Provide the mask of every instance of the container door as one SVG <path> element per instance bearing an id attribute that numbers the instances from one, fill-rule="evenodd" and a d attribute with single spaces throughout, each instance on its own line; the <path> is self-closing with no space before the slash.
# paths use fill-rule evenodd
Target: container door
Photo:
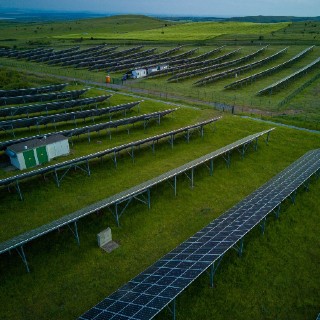
<path id="1" fill-rule="evenodd" d="M 34 155 L 34 151 L 32 150 L 26 150 L 28 151 L 24 151 L 23 154 L 25 162 L 26 168 L 28 168 L 36 166 L 36 160 Z"/>
<path id="2" fill-rule="evenodd" d="M 39 164 L 47 163 L 48 161 L 48 156 L 47 151 L 45 146 L 41 146 L 36 149 L 37 156 Z"/>

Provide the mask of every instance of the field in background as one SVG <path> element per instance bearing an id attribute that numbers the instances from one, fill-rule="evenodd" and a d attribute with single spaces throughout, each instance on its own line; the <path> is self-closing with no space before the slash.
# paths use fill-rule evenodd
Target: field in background
<path id="1" fill-rule="evenodd" d="M 0 256 L 0 319 L 74 319 L 125 283 L 183 241 L 238 202 L 310 149 L 320 147 L 319 134 L 278 127 L 271 133 L 269 146 L 259 139 L 258 152 L 250 151 L 242 161 L 238 153 L 233 153 L 229 170 L 222 159 L 216 161 L 214 175 L 210 177 L 206 168 L 200 168 L 195 171 L 195 187 L 191 190 L 187 177 L 178 177 L 178 194 L 175 198 L 169 184 L 162 184 L 152 190 L 150 210 L 138 202 L 133 202 L 122 217 L 119 229 L 110 212 L 103 210 L 79 221 L 80 244 L 79 248 L 67 227 L 34 241 L 25 247 L 32 272 L 27 274 L 18 255 L 14 252 Z M 163 118 L 160 125 L 153 123 L 144 130 L 142 125 L 130 126 L 130 136 L 125 128 L 112 131 L 112 140 L 105 133 L 94 135 L 90 144 L 86 137 L 76 139 L 70 156 L 56 159 L 55 163 L 171 130 L 219 115 L 224 117 L 213 126 L 206 127 L 204 138 L 194 135 L 188 145 L 183 137 L 176 140 L 173 150 L 166 142 L 158 143 L 155 154 L 147 147 L 137 150 L 135 162 L 123 152 L 116 170 L 109 158 L 91 163 L 91 177 L 78 170 L 70 172 L 58 189 L 51 174 L 44 180 L 42 176 L 20 184 L 26 200 L 22 203 L 13 191 L 0 190 L 1 203 L 0 212 L 1 219 L 0 236 L 1 241 L 52 220 L 142 182 L 250 134 L 270 128 L 269 124 L 245 119 L 216 111 L 210 104 L 215 101 L 245 108 L 244 114 L 257 110 L 260 117 L 319 130 L 319 79 L 299 93 L 286 105 L 281 108 L 277 106 L 280 101 L 317 73 L 318 69 L 297 80 L 274 96 L 255 97 L 257 90 L 300 68 L 319 56 L 319 47 L 289 68 L 241 89 L 226 91 L 223 86 L 235 79 L 225 79 L 202 88 L 193 87 L 194 78 L 175 83 L 167 83 L 167 77 L 130 81 L 118 90 L 141 90 L 141 94 L 165 101 L 147 100 L 141 104 L 139 114 L 176 107 L 170 103 L 171 99 L 188 105 Z M 296 205 L 285 203 L 279 221 L 269 216 L 265 235 L 261 236 L 259 228 L 254 229 L 245 239 L 245 250 L 242 258 L 238 258 L 234 250 L 225 256 L 216 276 L 216 285 L 214 289 L 209 288 L 209 277 L 205 274 L 195 281 L 177 300 L 177 319 L 298 319 L 315 319 L 320 309 L 320 271 L 318 267 L 320 244 L 318 233 L 320 198 L 319 180 L 310 184 L 310 191 L 298 193 Z M 1 42 L 29 48 L 45 41 L 59 48 L 80 43 L 82 47 L 97 44 L 99 40 L 55 39 L 51 35 L 75 32 L 81 33 L 90 28 L 98 33 L 105 28 L 111 32 L 127 32 L 129 25 L 135 33 L 149 25 L 154 33 L 166 28 L 163 21 L 141 17 L 124 17 L 119 20 L 97 19 L 97 26 L 90 21 L 42 25 L 41 30 L 34 25 L 19 26 L 16 34 L 14 26 L 7 37 L 15 35 L 18 40 Z M 70 89 L 84 87 L 77 80 L 85 81 L 87 86 L 97 83 L 85 96 L 102 95 L 111 89 L 104 84 L 106 71 L 93 72 L 10 59 L 0 58 L 0 64 L 7 67 L 0 76 L 7 88 L 66 82 L 59 77 L 70 77 Z M 97 247 L 96 234 L 108 226 L 112 228 L 114 240 L 121 245 L 113 254 L 105 254 Z M 114 105 L 140 99 L 114 91 L 113 96 L 105 105 Z M 288 53 L 264 68 L 286 61 L 309 45 L 290 46 Z M 272 45 L 258 59 L 273 53 L 288 45 L 284 42 L 279 45 Z M 238 57 L 257 50 L 261 45 L 243 46 Z M 195 55 L 206 52 L 218 45 L 200 46 Z M 282 37 L 283 29 L 264 37 Z M 156 319 L 168 319 L 172 315 L 164 311 Z M 172 42 L 159 47 L 160 52 L 172 47 Z M 138 108 L 133 108 L 127 116 L 138 115 Z M 226 47 L 225 52 L 233 50 L 241 45 L 234 45 Z M 0 133 L 0 140 L 5 140 L 10 136 Z M 250 43 L 252 35 L 241 35 Z M 122 73 L 114 73 L 111 78 L 118 79 Z M 190 45 L 183 48 L 182 52 L 195 47 Z M 12 175 L 1 171 L 0 177 Z M 122 118 L 121 113 L 113 119 Z M 258 32 L 253 38 L 258 40 Z M 27 41 L 35 41 L 33 46 Z"/>
<path id="2" fill-rule="evenodd" d="M 272 32 L 278 31 L 288 25 L 287 23 L 268 24 L 250 23 L 224 22 L 205 22 L 203 23 L 188 23 L 171 26 L 167 26 L 155 29 L 140 31 L 133 30 L 120 35 L 114 33 L 99 33 L 99 32 L 84 34 L 74 34 L 70 33 L 69 35 L 58 36 L 57 38 L 72 39 L 83 37 L 89 39 L 92 37 L 96 39 L 112 40 L 117 39 L 126 40 L 149 41 L 177 41 L 177 42 L 189 40 L 193 41 L 202 40 L 209 40 L 222 35 L 237 35 L 239 34 L 263 36 Z"/>

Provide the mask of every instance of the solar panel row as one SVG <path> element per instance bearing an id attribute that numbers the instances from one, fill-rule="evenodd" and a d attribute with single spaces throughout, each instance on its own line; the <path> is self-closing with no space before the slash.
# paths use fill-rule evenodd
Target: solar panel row
<path id="1" fill-rule="evenodd" d="M 268 93 L 273 93 L 273 92 L 289 82 L 290 81 L 305 73 L 309 70 L 316 66 L 320 61 L 320 57 L 310 63 L 306 66 L 300 69 L 286 77 L 279 80 L 271 85 L 266 87 L 266 88 L 261 89 L 258 93 L 258 95 L 262 95 Z"/>
<path id="2" fill-rule="evenodd" d="M 96 211 L 109 207 L 110 211 L 113 205 L 115 208 L 114 214 L 118 223 L 121 215 L 123 214 L 124 210 L 120 212 L 117 210 L 118 205 L 126 201 L 130 201 L 145 192 L 149 193 L 147 203 L 150 208 L 150 188 L 171 178 L 175 178 L 179 175 L 202 164 L 204 164 L 220 156 L 223 156 L 233 150 L 237 150 L 242 147 L 247 146 L 257 140 L 260 136 L 267 135 L 267 140 L 270 132 L 274 129 L 269 129 L 246 137 L 206 155 L 201 157 L 175 169 L 165 173 L 157 177 L 142 183 L 141 184 L 121 192 L 70 214 L 52 222 L 30 231 L 24 233 L 16 237 L 0 243 L 0 254 L 4 253 L 15 248 L 18 251 L 28 271 L 29 271 L 28 263 L 23 250 L 23 245 L 39 237 L 64 226 L 72 224 L 74 225 L 74 235 L 79 243 L 79 239 L 77 229 L 77 221 L 82 218 Z"/>
<path id="3" fill-rule="evenodd" d="M 81 135 L 86 134 L 88 135 L 88 140 L 90 143 L 90 133 L 98 132 L 109 129 L 113 128 L 117 128 L 129 124 L 133 124 L 139 122 L 144 122 L 144 128 L 146 128 L 147 124 L 150 120 L 155 119 L 159 122 L 162 117 L 178 109 L 167 109 L 169 110 L 160 111 L 127 118 L 91 125 L 83 127 L 75 128 L 74 129 L 51 132 L 34 136 L 21 138 L 17 139 L 0 142 L 0 150 L 4 149 L 10 145 L 17 143 L 23 142 L 31 139 L 42 138 L 45 136 L 49 136 L 59 134 L 63 135 L 70 138 Z M 111 132 L 109 131 L 108 133 L 111 138 Z"/>
<path id="4" fill-rule="evenodd" d="M 59 91 L 65 88 L 68 84 L 69 83 L 65 83 L 63 84 L 59 84 L 46 86 L 33 88 L 18 89 L 12 90 L 0 90 L 0 97 L 11 97 L 36 94 L 51 92 L 54 91 Z"/>
<path id="5" fill-rule="evenodd" d="M 0 130 L 13 130 L 19 128 L 29 128 L 34 126 L 45 125 L 53 123 L 56 124 L 65 121 L 80 119 L 84 119 L 90 117 L 94 117 L 106 115 L 110 115 L 115 112 L 128 110 L 141 103 L 140 101 L 109 107 L 107 108 L 93 109 L 85 110 L 66 113 L 60 113 L 44 116 L 32 117 L 12 120 L 0 121 Z"/>
<path id="6" fill-rule="evenodd" d="M 201 79 L 194 83 L 196 85 L 201 85 L 205 84 L 210 83 L 216 80 L 221 79 L 230 75 L 237 74 L 238 74 L 249 69 L 251 70 L 254 68 L 258 67 L 271 61 L 279 57 L 284 53 L 286 53 L 288 48 L 285 48 L 272 55 L 258 61 L 235 68 L 227 70 L 217 74 L 210 75 Z"/>
<path id="7" fill-rule="evenodd" d="M 163 70 L 158 70 L 151 73 L 146 76 L 151 77 L 153 77 L 160 76 L 164 74 L 171 74 L 177 71 L 186 70 L 189 68 L 194 68 L 195 66 L 199 66 L 204 64 L 206 62 L 202 61 L 199 61 L 212 55 L 216 53 L 221 51 L 225 46 L 221 46 L 206 53 L 193 58 L 190 58 L 182 60 L 176 65 L 175 63 L 174 66 L 170 65 L 167 69 Z M 207 61 L 209 60 L 204 60 Z"/>
<path id="8" fill-rule="evenodd" d="M 0 117 L 5 117 L 21 115 L 27 115 L 40 112 L 44 112 L 48 113 L 49 111 L 53 111 L 62 109 L 65 111 L 71 108 L 87 106 L 92 104 L 96 105 L 108 99 L 113 95 L 104 95 L 90 98 L 85 98 L 73 100 L 67 100 L 51 102 L 43 104 L 36 104 L 23 106 L 0 108 Z"/>
<path id="9" fill-rule="evenodd" d="M 226 67 L 239 64 L 242 62 L 249 60 L 255 57 L 264 51 L 269 46 L 266 46 L 250 54 L 234 60 L 225 62 L 218 65 L 214 65 L 214 70 L 220 69 Z M 178 80 L 186 78 L 191 76 L 195 76 L 198 75 L 198 72 L 194 73 L 192 69 L 191 71 L 190 71 L 179 73 L 168 79 L 168 81 Z"/>
<path id="10" fill-rule="evenodd" d="M 231 56 L 237 53 L 242 49 L 240 48 L 225 54 L 214 59 L 208 60 L 201 62 L 201 65 L 205 65 L 207 66 L 203 67 L 182 73 L 181 72 L 180 76 L 176 75 L 167 80 L 169 81 L 178 80 L 183 78 L 190 77 L 205 73 L 210 72 L 220 67 L 220 66 L 221 65 L 216 63 L 219 62 L 229 58 Z"/>
<path id="11" fill-rule="evenodd" d="M 64 91 L 60 92 L 48 93 L 39 94 L 27 95 L 11 97 L 0 97 L 0 106 L 5 105 L 16 104 L 20 104 L 30 102 L 40 102 L 53 100 L 66 99 L 72 99 L 80 97 L 81 95 L 85 93 L 88 89 L 81 89 L 83 90 Z"/>
<path id="12" fill-rule="evenodd" d="M 196 279 L 216 262 L 220 260 L 226 251 L 235 246 L 251 230 L 293 193 L 314 174 L 320 170 L 320 149 L 309 152 L 239 203 L 184 242 L 108 297 L 80 317 L 79 320 L 98 320 L 107 319 L 111 320 L 120 319 L 145 320 L 154 318 L 157 314 L 167 306 Z"/>
<path id="13" fill-rule="evenodd" d="M 114 148 L 108 149 L 91 154 L 66 161 L 53 165 L 51 165 L 30 171 L 4 179 L 0 179 L 0 186 L 8 186 L 11 184 L 17 184 L 21 181 L 25 179 L 37 176 L 46 174 L 50 172 L 54 172 L 57 184 L 59 186 L 61 181 L 65 174 L 59 179 L 58 175 L 58 171 L 64 169 L 68 169 L 71 167 L 80 167 L 80 165 L 84 163 L 87 167 L 86 170 L 90 175 L 90 170 L 88 161 L 94 159 L 101 158 L 108 155 L 112 155 L 115 166 L 117 165 L 117 155 L 122 151 L 126 150 L 130 150 L 129 154 L 134 159 L 134 148 L 146 144 L 151 143 L 152 149 L 154 152 L 155 144 L 162 139 L 169 137 L 171 146 L 173 146 L 174 138 L 177 135 L 181 133 L 186 133 L 186 138 L 188 142 L 191 132 L 196 129 L 200 129 L 201 136 L 203 136 L 203 127 L 207 125 L 220 119 L 220 117 L 218 117 L 195 124 L 172 131 L 161 134 L 144 139 L 136 141 L 131 142 Z M 21 189 L 19 188 L 20 199 L 22 199 Z"/>
<path id="14" fill-rule="evenodd" d="M 245 83 L 251 83 L 255 80 L 262 77 L 269 75 L 280 70 L 285 67 L 287 67 L 300 59 L 308 53 L 313 50 L 314 46 L 311 46 L 302 51 L 290 59 L 280 64 L 262 71 L 260 72 L 238 80 L 229 84 L 224 87 L 226 89 L 234 88 Z"/>

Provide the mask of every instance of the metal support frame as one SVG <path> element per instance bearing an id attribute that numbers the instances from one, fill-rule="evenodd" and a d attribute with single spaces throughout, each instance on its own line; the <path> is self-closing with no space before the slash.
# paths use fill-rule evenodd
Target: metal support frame
<path id="1" fill-rule="evenodd" d="M 78 245 L 80 245 L 80 241 L 78 233 L 77 221 L 74 221 L 73 224 L 74 228 L 72 230 L 72 226 L 71 228 L 70 224 L 67 225 L 68 227 L 75 237 Z"/>
<path id="2" fill-rule="evenodd" d="M 214 159 L 210 159 L 209 166 L 209 173 L 211 177 L 213 175 L 214 167 Z"/>
<path id="3" fill-rule="evenodd" d="M 55 168 L 54 173 L 57 186 L 60 187 L 60 184 L 63 179 L 70 170 L 72 168 L 79 169 L 84 172 L 88 174 L 89 177 L 91 174 L 89 163 L 89 162 L 88 158 L 84 163 L 80 164 L 73 164 L 66 168 L 66 169 L 59 179 L 58 170 L 56 169 Z M 84 165 L 83 167 L 80 165 Z"/>
<path id="4" fill-rule="evenodd" d="M 243 236 L 232 248 L 236 250 L 238 252 L 238 256 L 241 257 L 243 253 L 244 240 Z"/>
<path id="5" fill-rule="evenodd" d="M 174 138 L 174 134 L 171 134 L 168 143 L 169 141 L 169 143 L 171 147 L 171 149 L 173 149 L 175 137 Z"/>
<path id="6" fill-rule="evenodd" d="M 25 266 L 28 273 L 30 273 L 30 271 L 27 259 L 26 260 L 26 256 L 24 252 L 23 246 L 20 246 L 15 248 L 22 260 Z"/>
<path id="7" fill-rule="evenodd" d="M 295 204 L 296 196 L 297 192 L 297 188 L 296 190 L 292 192 L 289 196 L 291 200 L 292 204 Z"/>
<path id="8" fill-rule="evenodd" d="M 265 231 L 266 223 L 266 217 L 267 219 L 266 215 L 262 220 L 260 226 L 262 235 L 264 235 Z"/>
<path id="9" fill-rule="evenodd" d="M 167 306 L 167 307 L 169 311 L 172 315 L 172 319 L 175 320 L 176 320 L 176 299 L 173 299 L 171 303 L 171 308 L 169 303 Z"/>
<path id="10" fill-rule="evenodd" d="M 194 186 L 194 168 L 191 168 L 190 170 L 190 174 L 189 176 L 186 170 L 184 173 L 188 179 L 189 179 L 191 184 L 190 186 L 193 190 Z"/>
<path id="11" fill-rule="evenodd" d="M 219 266 L 222 260 L 223 256 L 223 254 L 217 261 L 213 262 L 211 266 L 209 267 L 210 271 L 209 270 L 210 281 L 210 285 L 213 289 L 214 285 L 214 277 Z"/>
<path id="12" fill-rule="evenodd" d="M 245 155 L 245 154 L 247 150 L 250 145 L 250 141 L 249 143 L 246 143 L 241 146 L 242 147 L 237 148 L 237 149 L 239 152 L 241 156 L 241 159 L 244 159 Z"/>
<path id="13" fill-rule="evenodd" d="M 18 194 L 21 201 L 23 201 L 23 197 L 20 187 L 18 178 L 15 182 L 14 186 Z"/>
<path id="14" fill-rule="evenodd" d="M 254 151 L 257 151 L 258 149 L 258 138 L 257 136 L 254 140 L 254 143 L 253 148 L 254 146 Z"/>
<path id="15" fill-rule="evenodd" d="M 115 219 L 118 227 L 120 226 L 120 218 L 124 213 L 127 208 L 133 199 L 134 199 L 147 205 L 149 210 L 151 207 L 151 195 L 150 188 L 146 188 L 148 189 L 142 191 L 138 194 L 134 195 L 122 200 L 115 203 L 114 206 L 114 210 L 112 210 L 111 206 L 108 207 Z M 119 205 L 122 203 L 125 203 L 123 207 L 121 209 Z M 146 197 L 142 194 L 147 193 Z"/>
<path id="16" fill-rule="evenodd" d="M 135 159 L 134 152 L 134 146 L 133 146 L 127 151 L 131 158 L 132 158 L 132 162 L 134 163 Z"/>
<path id="17" fill-rule="evenodd" d="M 281 204 L 279 204 L 279 206 L 272 210 L 274 212 L 276 219 L 278 219 L 280 215 L 281 208 Z"/>
<path id="18" fill-rule="evenodd" d="M 231 161 L 231 153 L 232 152 L 228 151 L 223 155 L 222 156 L 223 158 L 226 162 L 228 168 L 230 167 Z"/>
<path id="19" fill-rule="evenodd" d="M 304 182 L 303 185 L 305 187 L 305 191 L 307 191 L 308 193 L 309 189 L 310 181 L 311 179 L 310 178 Z"/>
<path id="20" fill-rule="evenodd" d="M 267 134 L 267 136 L 265 140 L 266 145 L 268 145 L 269 142 L 270 130 Z"/>
<path id="21" fill-rule="evenodd" d="M 177 196 L 177 176 L 176 174 L 173 178 L 173 182 L 172 184 L 169 178 L 167 181 L 169 184 L 174 190 L 174 196 Z"/>

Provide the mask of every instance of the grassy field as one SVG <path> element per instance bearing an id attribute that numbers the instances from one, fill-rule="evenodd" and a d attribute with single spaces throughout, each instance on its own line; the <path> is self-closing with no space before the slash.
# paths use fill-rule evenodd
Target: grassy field
<path id="1" fill-rule="evenodd" d="M 108 210 L 84 219 L 79 224 L 81 246 L 77 247 L 68 229 L 63 229 L 31 243 L 26 249 L 32 272 L 27 275 L 17 254 L 0 256 L 1 280 L 1 301 L 6 301 L 0 312 L 3 319 L 72 319 L 103 298 L 164 254 L 243 198 L 308 150 L 319 146 L 319 136 L 280 128 L 272 133 L 269 147 L 261 143 L 258 152 L 250 152 L 242 162 L 238 154 L 233 155 L 231 168 L 227 169 L 223 161 L 217 161 L 214 176 L 210 177 L 204 168 L 196 171 L 194 190 L 189 189 L 187 179 L 180 177 L 178 187 L 178 196 L 174 198 L 171 188 L 166 185 L 159 186 L 152 191 L 152 207 L 149 212 L 143 205 L 133 203 L 122 219 L 120 228 L 115 228 L 115 222 Z M 296 319 L 314 316 L 319 306 L 317 259 L 312 258 L 319 255 L 319 248 L 314 241 L 318 241 L 316 228 L 319 183 L 312 185 L 310 193 L 299 194 L 297 206 L 289 208 L 277 223 L 271 219 L 264 238 L 260 238 L 257 231 L 252 233 L 243 259 L 237 260 L 232 254 L 228 255 L 217 277 L 217 288 L 211 291 L 204 276 L 192 286 L 178 300 L 178 318 L 197 319 L 207 319 L 214 315 L 218 319 L 227 319 L 231 314 L 238 315 L 235 305 L 239 302 L 239 296 L 248 296 L 249 304 L 241 303 L 242 319 L 248 318 L 254 309 L 255 318 L 264 320 L 267 309 L 269 319 L 288 314 Z M 21 184 L 26 200 L 20 203 L 16 195 L 1 191 L 2 203 L 7 204 L 1 209 L 2 225 L 1 239 L 7 238 L 32 227 L 37 226 L 150 178 L 247 135 L 271 127 L 266 125 L 226 115 L 217 125 L 216 130 L 206 129 L 205 138 L 194 137 L 189 144 L 179 140 L 172 151 L 166 143 L 159 145 L 154 156 L 149 150 L 140 150 L 134 164 L 127 155 L 121 159 L 118 169 L 114 169 L 111 161 L 104 161 L 91 166 L 92 176 L 88 177 L 78 172 L 68 175 L 60 188 L 56 187 L 52 178 L 45 180 L 37 179 Z M 111 143 L 120 143 L 187 124 L 216 115 L 210 110 L 200 110 L 182 109 L 173 116 L 163 120 L 161 126 L 150 127 L 145 134 L 138 126 L 129 137 L 124 133 L 115 135 Z M 122 246 L 110 255 L 103 254 L 95 243 L 96 233 L 108 226 L 112 227 L 114 238 Z M 293 272 L 299 265 L 299 279 L 312 279 L 312 287 L 305 283 L 303 294 L 300 286 L 294 285 L 297 275 Z M 91 150 L 91 146 L 85 141 L 77 143 L 75 148 Z M 278 295 L 279 288 L 290 289 L 290 295 Z M 286 260 L 293 248 L 298 259 Z M 277 273 L 270 269 L 269 264 L 276 265 Z M 270 270 L 267 278 L 263 271 Z M 307 212 L 313 212 L 312 219 Z M 287 309 L 280 309 L 285 304 Z"/>
<path id="2" fill-rule="evenodd" d="M 55 36 L 67 35 L 71 33 L 76 33 L 80 35 L 78 41 L 81 37 L 85 38 L 89 33 L 100 32 L 106 32 L 112 34 L 116 34 L 120 35 L 128 32 L 128 30 L 135 31 L 141 31 L 155 28 L 158 29 L 166 25 L 169 26 L 175 24 L 174 22 L 166 22 L 162 20 L 147 17 L 145 16 L 129 15 L 127 16 L 115 16 L 104 18 L 87 19 L 62 22 L 43 23 L 39 22 L 33 23 L 15 23 L 4 21 L 0 21 L 0 27 L 5 35 L 1 40 L 3 44 L 23 46 L 43 44 L 46 45 L 50 45 Z M 60 41 L 56 43 L 56 45 L 64 46 L 64 41 Z"/>
<path id="3" fill-rule="evenodd" d="M 234 35 L 236 36 L 240 34 L 249 35 L 263 36 L 272 32 L 274 32 L 287 26 L 287 23 L 266 24 L 252 23 L 222 22 L 206 22 L 202 23 L 188 23 L 165 27 L 158 29 L 139 31 L 133 30 L 120 35 L 120 36 L 114 33 L 107 32 L 101 33 L 98 32 L 85 34 L 83 38 L 90 38 L 110 40 L 118 39 L 148 41 L 181 41 L 190 40 L 194 41 L 201 40 L 209 40 L 222 35 Z M 70 39 L 78 38 L 83 35 L 71 33 L 68 35 L 57 36 L 57 38 Z"/>
<path id="4" fill-rule="evenodd" d="M 243 160 L 237 152 L 232 153 L 231 167 L 227 168 L 223 159 L 215 160 L 215 170 L 212 178 L 204 166 L 195 170 L 195 185 L 192 190 L 185 175 L 178 178 L 178 193 L 175 198 L 169 184 L 160 184 L 151 191 L 151 209 L 138 202 L 132 202 L 121 219 L 119 228 L 109 210 L 104 210 L 80 220 L 78 226 L 81 245 L 77 246 L 73 236 L 68 228 L 62 228 L 24 246 L 32 273 L 27 274 L 17 252 L 0 255 L 0 319 L 10 320 L 59 319 L 74 319 L 93 306 L 245 197 L 310 149 L 320 148 L 319 134 L 276 126 L 267 145 L 260 139 L 257 153 L 250 149 Z M 214 125 L 206 127 L 204 137 L 195 134 L 187 144 L 183 137 L 176 139 L 173 149 L 164 141 L 157 144 L 155 155 L 147 146 L 137 150 L 134 163 L 127 153 L 120 153 L 117 170 L 110 158 L 91 162 L 91 177 L 78 170 L 69 172 L 58 189 L 51 174 L 21 182 L 21 187 L 25 200 L 21 202 L 14 190 L 0 189 L 0 242 L 37 227 L 166 172 L 176 167 L 253 133 L 271 128 L 270 124 L 254 121 L 214 110 L 208 103 L 221 102 L 245 108 L 245 113 L 250 114 L 250 109 L 262 111 L 260 117 L 319 130 L 319 79 L 294 97 L 286 106 L 278 107 L 279 102 L 319 71 L 312 71 L 273 96 L 256 97 L 255 93 L 260 89 L 299 69 L 320 55 L 317 48 L 291 67 L 243 88 L 227 91 L 222 87 L 235 79 L 225 79 L 201 88 L 193 87 L 196 78 L 169 84 L 166 77 L 133 81 L 118 89 L 103 107 L 141 99 L 122 94 L 121 90 L 142 89 L 145 95 L 157 98 L 145 101 L 126 115 L 131 116 L 175 107 L 168 99 L 188 104 L 162 119 L 160 126 L 152 121 L 145 131 L 142 124 L 112 130 L 112 139 L 104 132 L 92 136 L 91 144 L 84 136 L 75 139 L 69 156 L 56 159 L 55 163 L 162 133 L 220 115 L 224 117 Z M 264 237 L 258 227 L 245 236 L 244 255 L 240 259 L 233 250 L 225 255 L 216 275 L 214 288 L 210 288 L 208 275 L 204 274 L 177 298 L 177 319 L 271 319 L 315 319 L 320 310 L 320 239 L 318 235 L 320 197 L 320 179 L 312 181 L 309 192 L 299 191 L 295 205 L 285 202 L 278 220 L 268 216 Z M 97 27 L 90 21 L 79 21 L 54 24 L 52 31 L 47 24 L 38 29 L 34 25 L 18 26 L 17 40 L 4 42 L 28 47 L 27 41 L 47 41 L 57 44 L 57 48 L 71 43 L 75 40 L 58 40 L 51 36 L 85 32 L 106 33 L 118 32 L 118 40 L 128 35 L 128 26 L 136 34 L 149 27 L 154 34 L 181 26 L 165 26 L 162 20 L 127 17 L 96 20 Z M 86 97 L 106 94 L 104 82 L 106 72 L 94 72 L 1 58 L 0 89 L 65 82 L 64 77 L 71 79 L 69 89 L 83 88 L 78 79 L 100 84 L 87 92 Z M 111 227 L 114 240 L 120 244 L 119 248 L 110 254 L 103 253 L 98 247 L 95 235 L 107 227 Z M 287 54 L 265 66 L 241 75 L 246 76 L 281 63 L 306 48 L 306 44 L 289 47 Z M 258 59 L 265 57 L 285 47 L 284 43 L 280 45 L 271 45 Z M 244 46 L 236 58 L 256 51 L 261 45 Z M 37 130 L 18 130 L 17 137 L 32 136 Z M 200 46 L 196 55 L 212 50 L 216 45 Z M 160 320 L 171 318 L 170 312 L 164 311 L 156 318 Z M 238 35 L 248 39 L 260 36 L 257 25 L 257 33 Z M 0 179 L 17 173 L 0 171 Z M 282 29 L 267 36 L 282 38 Z M 240 47 L 230 45 L 223 50 L 222 54 Z M 0 133 L 1 142 L 10 138 L 10 134 Z M 15 34 L 15 27 L 11 27 L 8 38 Z M 160 51 L 170 48 L 173 44 L 168 42 Z M 63 123 L 60 128 L 71 128 L 71 124 Z M 314 26 L 301 24 L 297 30 Z M 233 38 L 231 33 L 216 38 Z M 295 24 L 286 25 L 286 34 Z M 119 78 L 122 73 L 114 73 L 111 78 Z M 196 46 L 183 47 L 182 52 Z M 114 119 L 122 118 L 123 114 L 117 114 Z M 40 132 L 52 130 L 50 126 Z M 5 157 L 0 153 L 1 162 Z M 92 40 L 84 40 L 87 45 Z"/>
<path id="5" fill-rule="evenodd" d="M 124 84 L 123 90 L 141 89 L 150 95 L 163 96 L 180 101 L 194 99 L 208 103 L 216 102 L 236 106 L 236 112 L 257 113 L 252 110 L 261 110 L 260 116 L 271 116 L 282 122 L 292 122 L 296 125 L 313 129 L 320 129 L 319 109 L 316 101 L 306 88 L 298 95 L 309 103 L 295 104 L 286 104 L 279 106 L 280 102 L 318 73 L 318 68 L 312 70 L 272 95 L 256 96 L 259 90 L 291 74 L 317 58 L 320 52 L 318 47 L 294 64 L 275 73 L 264 77 L 251 84 L 236 89 L 226 90 L 224 86 L 234 81 L 267 69 L 282 63 L 286 61 L 306 48 L 306 46 L 290 46 L 287 53 L 275 60 L 257 68 L 239 74 L 237 78 L 225 78 L 202 87 L 195 87 L 193 83 L 205 76 L 226 70 L 233 67 L 226 68 L 176 82 L 168 83 L 167 79 L 171 76 L 164 76 L 159 78 L 143 79 L 128 81 Z M 102 84 L 108 71 L 90 71 L 83 69 L 68 68 L 5 58 L 1 60 L 3 65 L 13 70 L 24 70 L 41 74 L 53 74 L 59 77 L 67 77 L 73 79 L 82 79 L 88 82 L 94 82 Z M 236 49 L 241 48 L 239 53 L 226 61 L 239 58 L 259 49 L 262 46 L 226 46 L 221 53 L 212 56 L 216 57 Z M 273 45 L 255 59 L 263 59 L 286 47 Z M 217 46 L 199 47 L 194 56 L 204 53 Z M 121 78 L 123 73 L 111 73 L 112 80 Z M 319 87 L 319 80 L 312 84 L 316 91 Z M 181 52 L 189 50 L 195 46 L 185 46 Z M 159 48 L 159 52 L 166 50 L 170 46 Z M 241 65 L 255 61 L 254 60 L 242 63 Z M 150 48 L 146 45 L 145 49 Z"/>

